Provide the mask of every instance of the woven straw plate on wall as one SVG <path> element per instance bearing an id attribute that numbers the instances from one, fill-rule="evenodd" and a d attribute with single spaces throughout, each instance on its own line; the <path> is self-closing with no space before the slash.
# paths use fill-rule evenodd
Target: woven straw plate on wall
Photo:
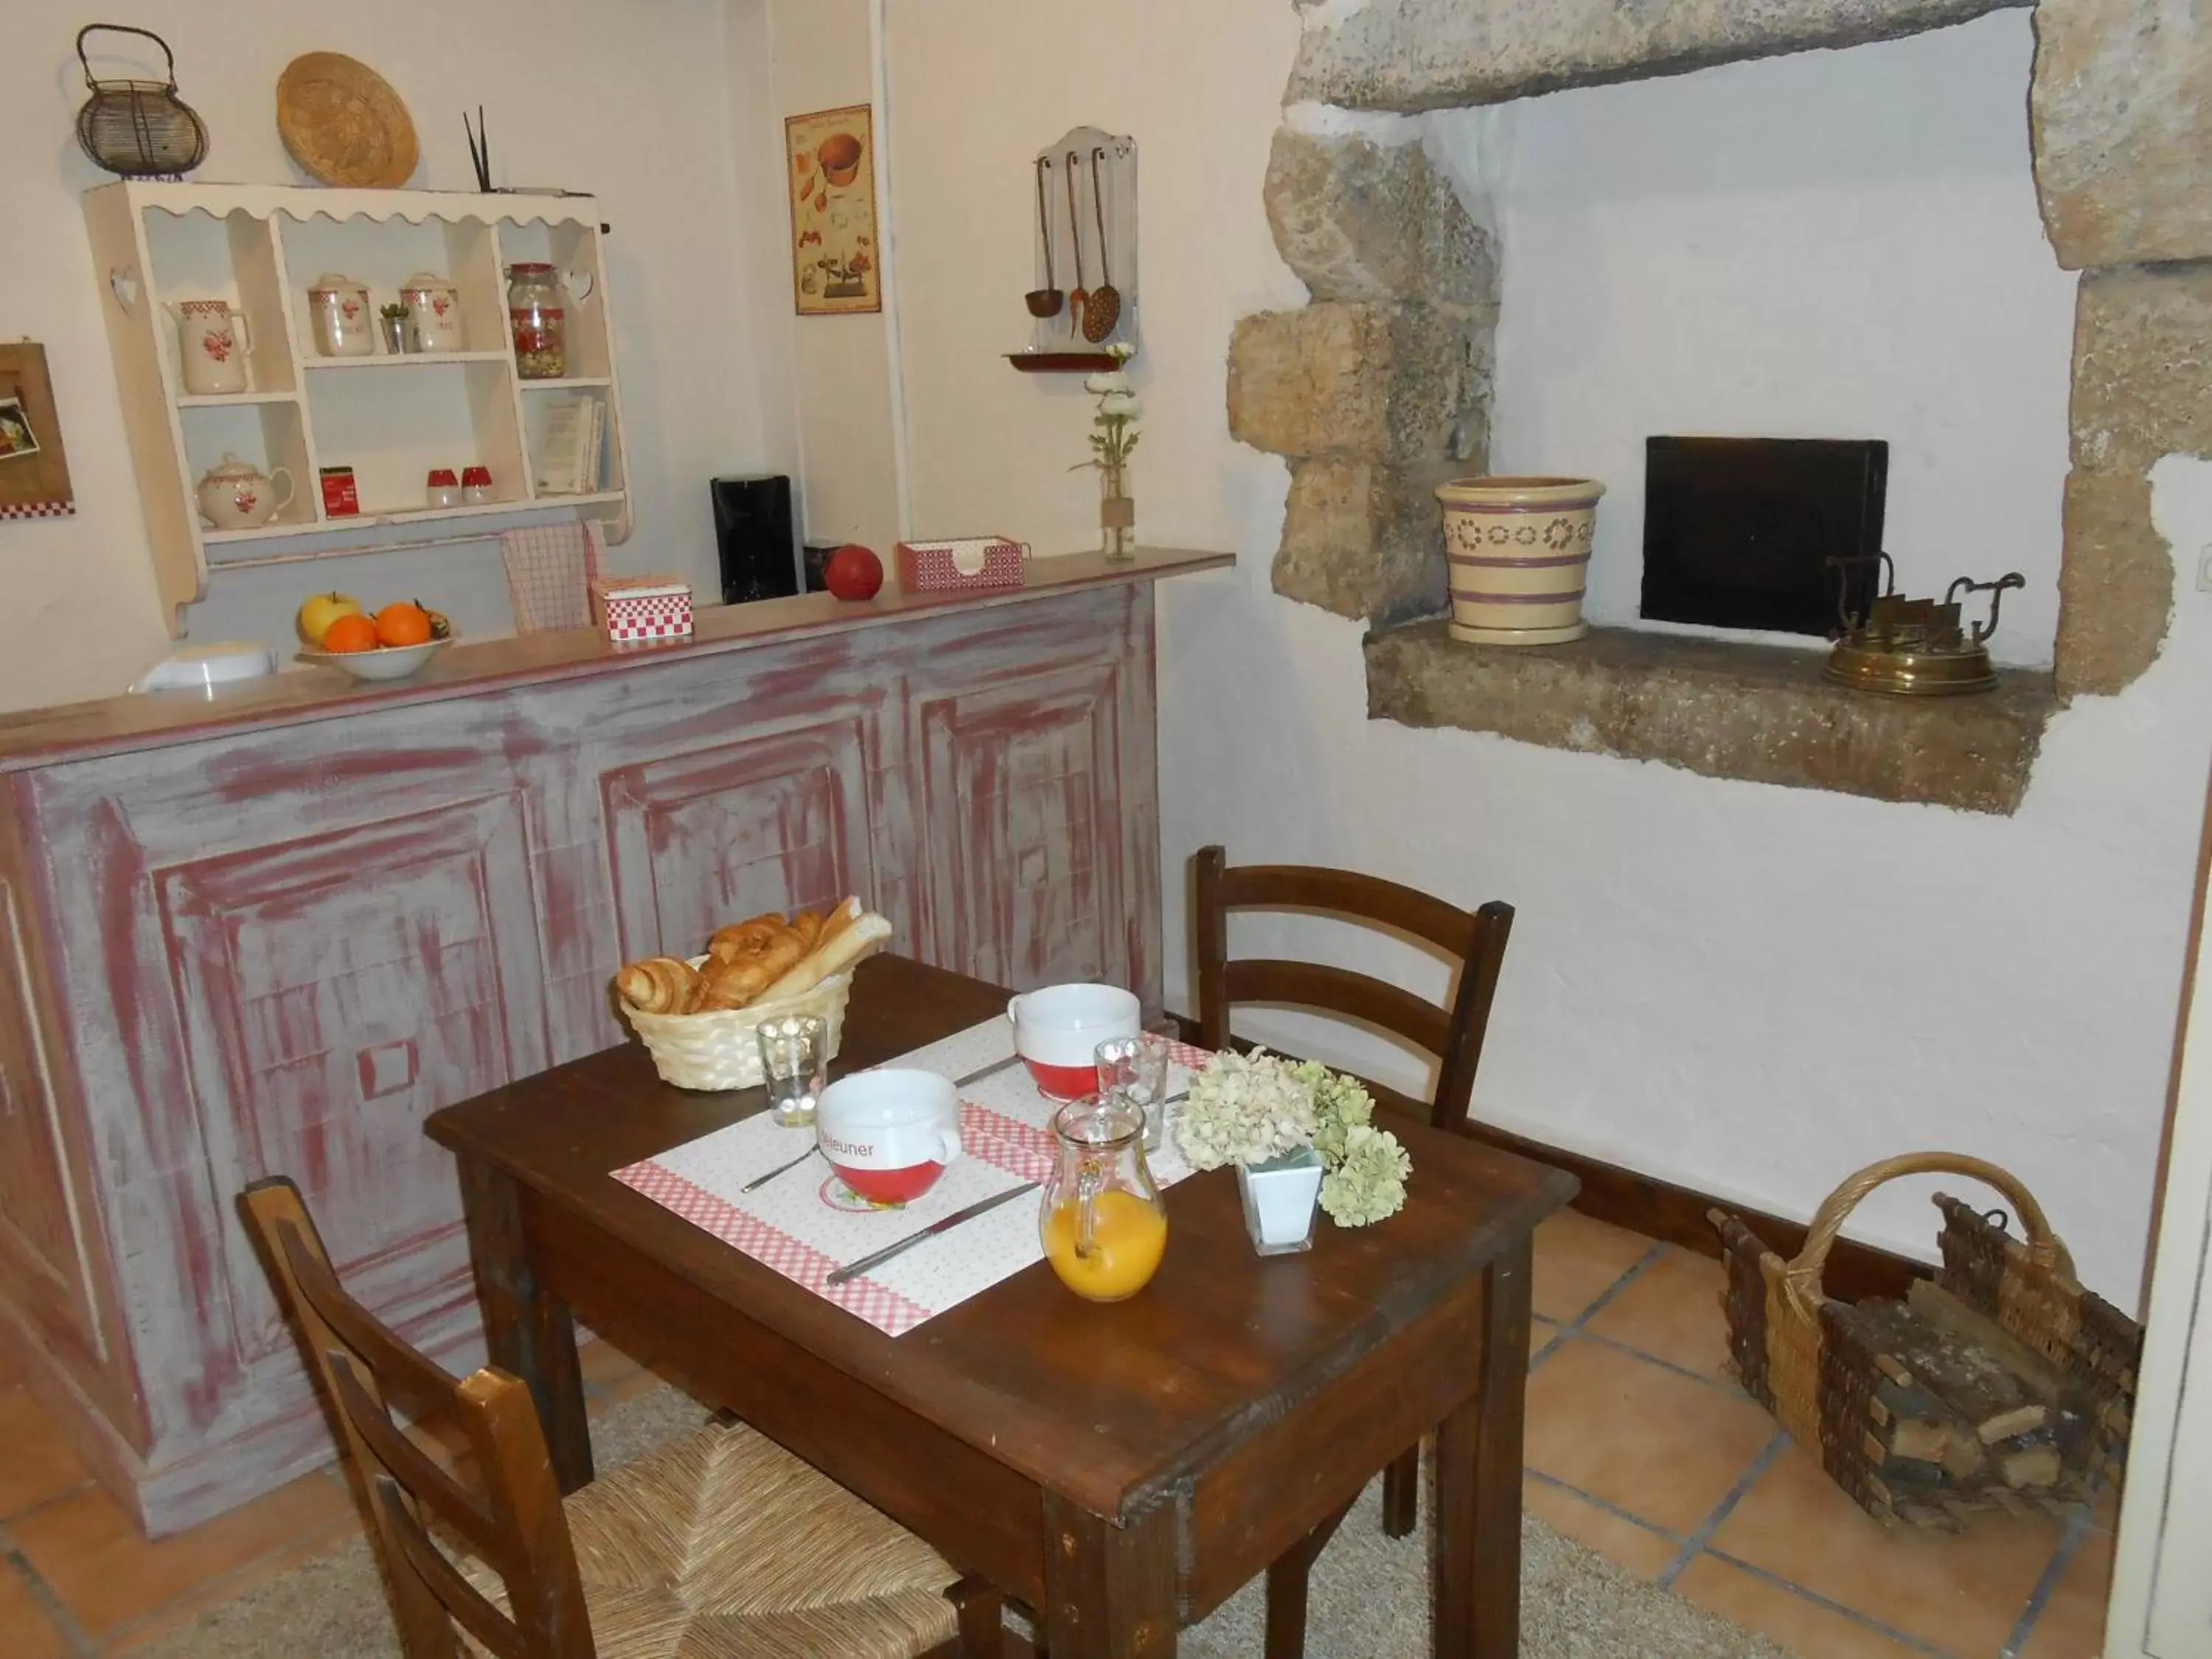
<path id="1" fill-rule="evenodd" d="M 324 185 L 362 188 L 395 188 L 404 185 L 416 169 L 419 155 L 416 137 L 409 112 L 392 88 L 372 69 L 349 56 L 334 52 L 313 52 L 296 58 L 283 71 L 277 86 L 277 123 L 283 148 L 305 171 Z"/>

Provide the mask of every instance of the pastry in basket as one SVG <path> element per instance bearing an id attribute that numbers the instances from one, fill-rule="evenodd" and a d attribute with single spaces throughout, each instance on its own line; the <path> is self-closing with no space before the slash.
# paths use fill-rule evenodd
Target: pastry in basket
<path id="1" fill-rule="evenodd" d="M 802 994 L 831 976 L 845 971 L 890 940 L 892 924 L 880 915 L 866 911 L 857 897 L 849 897 L 830 911 L 823 921 L 815 944 L 798 962 L 769 986 L 760 1000 L 770 1001 Z"/>
<path id="2" fill-rule="evenodd" d="M 676 957 L 657 957 L 626 964 L 617 973 L 615 982 L 617 994 L 625 1003 L 641 1012 L 663 1014 L 690 1012 L 699 975 L 688 962 Z"/>
<path id="3" fill-rule="evenodd" d="M 858 897 L 848 897 L 825 914 L 803 911 L 787 918 L 780 913 L 766 913 L 721 928 L 714 934 L 696 968 L 679 957 L 659 957 L 627 963 L 615 978 L 617 994 L 636 1012 L 653 1014 L 682 1014 L 731 1012 L 804 994 L 850 967 L 889 940 L 892 929 L 887 920 L 867 911 Z"/>

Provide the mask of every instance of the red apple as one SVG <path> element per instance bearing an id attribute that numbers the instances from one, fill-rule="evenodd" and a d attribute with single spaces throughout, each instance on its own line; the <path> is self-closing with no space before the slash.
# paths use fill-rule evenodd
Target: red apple
<path id="1" fill-rule="evenodd" d="M 824 574 L 828 589 L 841 600 L 864 601 L 872 598 L 880 589 L 884 580 L 884 566 L 878 556 L 865 546 L 848 544 L 836 549 L 825 565 Z"/>

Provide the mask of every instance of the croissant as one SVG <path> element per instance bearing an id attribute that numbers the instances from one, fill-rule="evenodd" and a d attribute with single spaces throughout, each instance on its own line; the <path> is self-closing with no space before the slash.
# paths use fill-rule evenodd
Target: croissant
<path id="1" fill-rule="evenodd" d="M 625 964 L 616 975 L 615 985 L 618 995 L 628 1005 L 641 1012 L 660 1014 L 690 1012 L 700 975 L 687 962 L 675 957 L 656 957 Z"/>
<path id="2" fill-rule="evenodd" d="M 791 927 L 781 914 L 770 912 L 724 927 L 717 931 L 708 941 L 708 955 L 725 963 L 736 963 L 759 955 Z"/>
<path id="3" fill-rule="evenodd" d="M 713 1012 L 741 1008 L 759 999 L 763 992 L 805 954 L 795 932 L 787 927 L 769 949 L 756 956 L 733 962 L 710 957 L 701 969 L 698 991 L 692 1006 L 694 1012 Z"/>

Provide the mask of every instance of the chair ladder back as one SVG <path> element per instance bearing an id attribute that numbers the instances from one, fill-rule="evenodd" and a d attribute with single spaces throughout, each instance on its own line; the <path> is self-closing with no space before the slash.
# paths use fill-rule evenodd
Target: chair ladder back
<path id="1" fill-rule="evenodd" d="M 1463 959 L 1449 1024 L 1449 1043 L 1443 1052 L 1431 1120 L 1433 1127 L 1463 1133 L 1469 1117 L 1473 1086 L 1486 1040 L 1488 1023 L 1515 915 L 1514 907 L 1501 901 L 1489 901 L 1475 912 L 1473 941 Z"/>
<path id="2" fill-rule="evenodd" d="M 1274 958 L 1239 957 L 1225 963 L 1222 981 L 1225 1002 L 1231 1006 L 1259 1003 L 1320 1011 L 1381 1027 L 1441 1059 L 1450 1048 L 1449 1020 L 1444 1010 L 1396 986 L 1365 974 L 1331 965 Z"/>
<path id="3" fill-rule="evenodd" d="M 336 1423 L 394 1593 L 406 1659 L 457 1659 L 453 1621 L 505 1659 L 593 1659 L 595 1651 L 573 1548 L 540 1425 L 524 1383 L 489 1368 L 459 1381 L 383 1325 L 339 1284 L 322 1239 L 292 1182 L 279 1176 L 250 1185 L 242 1200 L 283 1299 L 301 1329 L 308 1363 Z M 453 1420 L 461 1427 L 483 1494 L 429 1455 L 393 1421 L 386 1398 L 394 1393 L 413 1411 Z M 446 1560 L 421 1517 L 425 1510 L 460 1535 L 506 1581 L 514 1613 L 503 1615 Z"/>
<path id="4" fill-rule="evenodd" d="M 1514 914 L 1511 905 L 1492 900 L 1472 913 L 1401 884 L 1346 870 L 1289 866 L 1228 866 L 1223 847 L 1204 847 L 1194 858 L 1194 943 L 1200 1046 L 1218 1050 L 1231 1044 L 1231 1011 L 1238 1003 L 1262 1002 L 1340 1015 L 1389 1030 L 1438 1059 L 1437 1087 L 1425 1114 L 1434 1127 L 1457 1131 L 1466 1124 L 1474 1082 Z M 1254 908 L 1322 913 L 1416 937 L 1456 958 L 1461 969 L 1449 1011 L 1374 976 L 1334 966 L 1267 958 L 1228 958 L 1227 916 L 1230 910 Z"/>

